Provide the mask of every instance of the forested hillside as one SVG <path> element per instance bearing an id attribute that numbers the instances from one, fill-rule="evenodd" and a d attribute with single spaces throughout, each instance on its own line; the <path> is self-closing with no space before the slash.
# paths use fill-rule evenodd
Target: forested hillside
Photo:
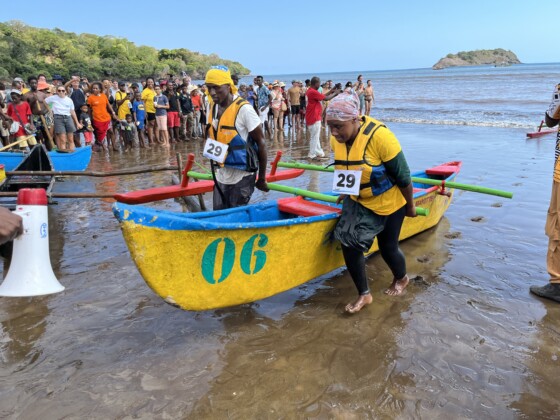
<path id="1" fill-rule="evenodd" d="M 249 70 L 239 63 L 221 58 L 215 54 L 205 55 L 183 48 L 170 50 L 166 49 L 159 50 L 149 46 L 138 46 L 124 38 L 66 32 L 56 28 L 52 30 L 32 27 L 18 21 L 0 23 L 0 80 L 16 76 L 25 77 L 42 73 L 50 77 L 55 74 L 59 74 L 66 78 L 73 74 L 85 75 L 92 81 L 103 77 L 132 80 L 152 76 L 163 77 L 169 73 L 180 75 L 183 70 L 193 78 L 202 78 L 210 66 L 220 64 L 228 66 L 232 73 L 249 74 Z"/>

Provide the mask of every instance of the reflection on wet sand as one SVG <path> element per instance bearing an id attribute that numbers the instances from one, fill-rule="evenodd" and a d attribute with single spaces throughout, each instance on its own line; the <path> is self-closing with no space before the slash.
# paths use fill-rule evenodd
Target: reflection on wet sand
<path id="1" fill-rule="evenodd" d="M 267 299 L 238 307 L 197 313 L 184 312 L 167 305 L 148 288 L 132 262 L 108 202 L 97 200 L 62 200 L 50 208 L 51 258 L 56 276 L 67 289 L 62 293 L 40 298 L 0 300 L 0 379 L 2 383 L 1 418 L 171 418 L 518 418 L 555 418 L 560 410 L 556 393 L 560 306 L 529 296 L 528 285 L 546 281 L 544 223 L 549 190 L 554 142 L 513 143 L 520 130 L 482 128 L 393 125 L 413 170 L 452 160 L 464 160 L 459 181 L 514 191 L 514 201 L 458 192 L 439 226 L 402 243 L 412 281 L 404 296 L 395 298 L 382 294 L 392 278 L 379 255 L 368 260 L 368 273 L 372 281 L 375 303 L 355 316 L 345 316 L 342 308 L 356 294 L 352 282 L 343 270 Z M 200 154 L 201 140 L 170 147 L 96 155 L 90 170 L 108 170 L 147 165 L 175 164 L 175 152 Z M 162 172 L 107 179 L 76 177 L 56 184 L 56 191 L 119 192 L 170 184 L 170 173 Z M 277 148 L 284 151 L 285 160 L 306 158 L 308 146 L 303 129 L 298 137 L 286 129 L 284 139 L 267 139 L 271 159 Z M 288 185 L 320 191 L 331 189 L 332 181 L 327 174 L 308 173 Z M 282 197 L 279 192 L 255 192 L 252 202 Z M 181 205 L 171 200 L 153 203 L 153 207 L 181 211 Z M 205 194 L 206 203 L 211 209 L 211 194 Z M 327 138 L 322 139 L 323 150 L 328 150 Z M 498 150 L 501 164 L 495 164 Z"/>
<path id="2" fill-rule="evenodd" d="M 14 372 L 27 368 L 32 369 L 34 364 L 42 353 L 42 349 L 36 345 L 43 335 L 47 326 L 47 318 L 49 311 L 47 303 L 49 298 L 47 297 L 34 298 L 4 299 L 2 317 L 0 321 L 2 328 L 2 336 L 5 337 L 0 346 L 0 351 L 4 363 L 10 365 Z"/>
<path id="3" fill-rule="evenodd" d="M 408 310 L 430 285 L 437 284 L 438 272 L 449 259 L 445 236 L 449 229 L 449 222 L 444 219 L 438 226 L 405 242 L 402 247 L 409 260 L 409 272 L 412 277 L 420 277 L 424 280 L 412 282 L 404 297 L 394 298 L 382 294 L 390 284 L 392 275 L 378 254 L 368 260 L 367 269 L 372 282 L 373 304 L 357 317 L 344 314 L 344 306 L 356 293 L 352 282 L 346 271 L 324 281 L 316 281 L 299 289 L 312 289 L 311 293 L 295 301 L 293 307 L 278 320 L 267 317 L 267 309 L 259 310 L 252 307 L 242 307 L 219 311 L 226 332 L 235 336 L 225 347 L 221 357 L 225 364 L 220 375 L 214 379 L 210 390 L 196 405 L 192 414 L 198 418 L 223 417 L 254 418 L 264 414 L 271 417 L 314 417 L 359 418 L 386 416 L 391 419 L 398 415 L 406 401 L 406 395 L 393 395 L 404 377 L 397 369 L 398 352 L 402 344 L 399 340 L 399 331 L 406 327 Z M 414 385 L 413 378 L 408 378 L 408 384 Z"/>

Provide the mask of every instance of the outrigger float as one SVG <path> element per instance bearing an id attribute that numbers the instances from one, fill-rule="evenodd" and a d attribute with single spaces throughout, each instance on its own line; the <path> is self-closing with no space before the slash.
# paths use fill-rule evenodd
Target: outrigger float
<path id="1" fill-rule="evenodd" d="M 534 138 L 549 134 L 557 133 L 558 129 L 549 129 L 547 128 L 543 129 L 544 121 L 545 120 L 542 120 L 536 132 L 530 132 L 526 133 L 526 136 L 530 138 Z"/>
<path id="2" fill-rule="evenodd" d="M 148 285 L 167 302 L 186 310 L 199 311 L 238 305 L 270 297 L 326 274 L 344 265 L 340 244 L 331 237 L 342 207 L 335 204 L 336 196 L 314 193 L 315 199 L 307 200 L 301 197 L 284 198 L 225 210 L 195 213 L 180 213 L 121 203 L 114 203 L 113 211 L 121 226 L 123 234 L 133 260 Z M 416 206 L 426 209 L 424 217 L 406 218 L 401 232 L 400 241 L 411 237 L 438 224 L 450 204 L 454 189 L 445 186 L 452 184 L 460 170 L 461 162 L 449 162 L 444 164 L 413 174 L 414 197 Z M 375 253 L 378 249 L 376 240 L 367 254 Z M 185 174 L 194 175 L 185 168 Z M 295 194 L 301 194 L 286 188 Z"/>

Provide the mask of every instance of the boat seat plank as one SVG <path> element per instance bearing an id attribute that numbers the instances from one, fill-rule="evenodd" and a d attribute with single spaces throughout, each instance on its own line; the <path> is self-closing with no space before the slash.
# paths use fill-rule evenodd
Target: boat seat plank
<path id="1" fill-rule="evenodd" d="M 278 199 L 278 209 L 283 212 L 305 217 L 315 216 L 334 213 L 341 213 L 341 209 L 335 207 L 306 200 L 301 197 L 295 197 L 291 198 Z"/>
<path id="2" fill-rule="evenodd" d="M 426 174 L 432 176 L 440 176 L 447 177 L 459 171 L 460 167 L 453 165 L 441 165 L 428 169 L 426 169 Z"/>

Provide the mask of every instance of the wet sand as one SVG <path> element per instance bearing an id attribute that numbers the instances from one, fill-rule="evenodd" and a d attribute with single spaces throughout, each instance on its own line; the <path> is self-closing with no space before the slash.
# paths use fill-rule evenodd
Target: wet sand
<path id="1" fill-rule="evenodd" d="M 556 418 L 560 409 L 556 394 L 560 337 L 560 306 L 529 295 L 529 285 L 546 283 L 544 224 L 552 179 L 554 135 L 526 141 L 524 130 L 392 124 L 414 171 L 447 161 L 462 160 L 464 165 L 457 181 L 512 191 L 514 200 L 459 191 L 439 226 L 402 243 L 412 281 L 404 297 L 389 297 L 383 294 L 392 277 L 379 255 L 368 260 L 374 303 L 354 316 L 344 315 L 343 308 L 357 293 L 346 271 L 339 271 L 263 301 L 237 307 L 197 313 L 181 311 L 166 304 L 147 287 L 130 258 L 108 200 L 62 200 L 50 209 L 51 261 L 56 274 L 67 290 L 57 295 L 33 298 L 0 298 L 0 418 L 56 418 L 77 419 L 100 418 L 427 418 L 463 419 L 494 418 Z M 170 173 L 155 173 L 117 178 L 73 178 L 57 184 L 54 191 L 84 191 L 113 192 L 170 184 Z M 90 170 L 108 170 L 147 164 L 175 163 L 175 151 L 200 153 L 200 145 L 188 144 L 167 152 L 163 149 L 94 156 Z M 271 157 L 279 147 L 288 159 L 306 156 L 305 140 L 288 135 L 269 142 Z M 329 174 L 310 173 L 288 184 L 318 191 L 330 188 Z M 253 201 L 279 197 L 280 193 L 255 193 Z M 180 204 L 168 200 L 156 206 L 180 211 Z"/>

